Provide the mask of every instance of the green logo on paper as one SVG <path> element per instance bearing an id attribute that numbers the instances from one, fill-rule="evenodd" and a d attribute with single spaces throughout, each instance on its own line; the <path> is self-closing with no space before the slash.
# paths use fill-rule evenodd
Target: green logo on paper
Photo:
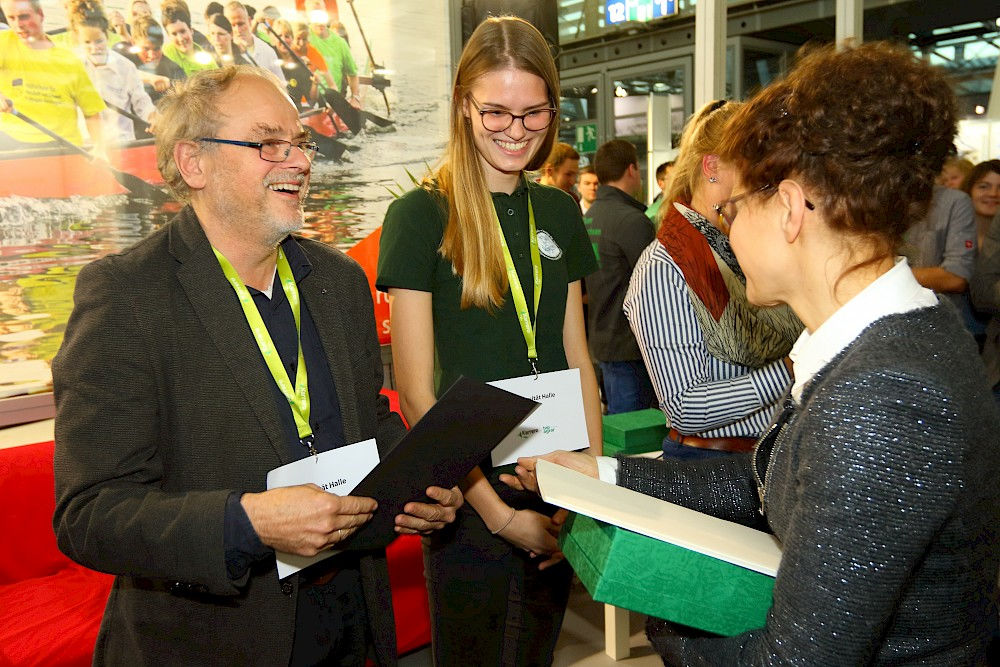
<path id="1" fill-rule="evenodd" d="M 556 430 L 556 426 L 544 426 L 540 428 L 528 428 L 522 429 L 518 432 L 518 436 L 523 439 L 527 439 L 539 433 L 546 434 L 554 433 Z"/>

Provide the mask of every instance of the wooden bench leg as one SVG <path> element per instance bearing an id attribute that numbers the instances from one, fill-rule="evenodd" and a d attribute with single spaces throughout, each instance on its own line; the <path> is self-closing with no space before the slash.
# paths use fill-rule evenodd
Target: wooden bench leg
<path id="1" fill-rule="evenodd" d="M 630 618 L 628 610 L 605 604 L 605 653 L 614 660 L 620 660 L 630 657 Z"/>

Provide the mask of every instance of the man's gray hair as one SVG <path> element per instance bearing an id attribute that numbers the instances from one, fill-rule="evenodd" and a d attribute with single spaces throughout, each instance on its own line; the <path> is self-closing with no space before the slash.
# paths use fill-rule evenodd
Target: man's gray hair
<path id="1" fill-rule="evenodd" d="M 178 169 L 174 157 L 174 150 L 177 143 L 194 141 L 200 138 L 214 136 L 224 120 L 218 108 L 218 102 L 238 78 L 251 77 L 262 79 L 274 85 L 278 91 L 287 96 L 284 86 L 273 73 L 262 68 L 246 65 L 233 65 L 218 69 L 199 71 L 187 79 L 177 83 L 157 104 L 161 115 L 156 136 L 157 165 L 166 183 L 177 198 L 184 203 L 190 201 L 190 189 Z"/>

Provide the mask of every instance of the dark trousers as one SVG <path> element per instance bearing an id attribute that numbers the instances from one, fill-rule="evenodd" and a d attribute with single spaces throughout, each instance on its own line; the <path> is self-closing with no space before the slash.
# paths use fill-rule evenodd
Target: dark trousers
<path id="1" fill-rule="evenodd" d="M 672 459 L 691 460 L 715 458 L 730 456 L 730 452 L 706 449 L 684 445 L 672 439 L 668 436 L 662 441 L 663 459 Z"/>
<path id="2" fill-rule="evenodd" d="M 627 361 L 599 361 L 603 379 L 603 384 L 608 415 L 647 409 L 655 405 L 656 398 L 654 389 L 647 371 L 642 360 L 631 360 Z"/>
<path id="3" fill-rule="evenodd" d="M 543 571 L 538 570 L 538 560 L 490 533 L 474 510 L 466 503 L 453 525 L 424 540 L 424 559 L 431 613 L 433 663 L 439 667 L 497 666 L 526 667 L 551 665 L 569 593 L 572 572 L 566 561 Z M 550 515 L 556 510 L 536 501 L 528 503 Z M 526 505 L 514 503 L 518 509 Z"/>
<path id="4" fill-rule="evenodd" d="M 342 569 L 329 581 L 320 585 L 304 587 L 298 593 L 295 635 L 290 663 L 291 667 L 304 667 L 318 665 L 341 667 L 364 667 L 368 650 L 368 621 L 360 573 L 356 567 Z"/>

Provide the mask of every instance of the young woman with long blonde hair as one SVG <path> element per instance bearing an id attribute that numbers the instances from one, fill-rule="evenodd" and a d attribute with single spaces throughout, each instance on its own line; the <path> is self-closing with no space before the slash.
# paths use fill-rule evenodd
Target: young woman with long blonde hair
<path id="1" fill-rule="evenodd" d="M 558 74 L 548 46 L 538 31 L 522 19 L 503 17 L 487 19 L 471 36 L 457 68 L 452 100 L 449 145 L 439 168 L 428 181 L 389 206 L 382 235 L 377 286 L 390 294 L 392 310 L 394 368 L 403 411 L 410 423 L 416 422 L 459 375 L 489 381 L 578 368 L 580 376 L 591 452 L 601 451 L 600 401 L 585 336 L 580 279 L 595 268 L 595 258 L 576 202 L 563 191 L 533 183 L 523 172 L 541 167 L 557 136 L 559 89 Z M 470 473 L 463 488 L 467 502 L 453 529 L 425 541 L 425 564 L 431 603 L 434 660 L 437 665 L 549 665 L 568 594 L 570 570 L 561 560 L 556 540 L 562 517 L 535 497 L 509 489 L 498 480 L 510 466 L 493 467 L 488 459 Z M 568 447 L 586 447 L 589 442 L 576 442 Z"/>

